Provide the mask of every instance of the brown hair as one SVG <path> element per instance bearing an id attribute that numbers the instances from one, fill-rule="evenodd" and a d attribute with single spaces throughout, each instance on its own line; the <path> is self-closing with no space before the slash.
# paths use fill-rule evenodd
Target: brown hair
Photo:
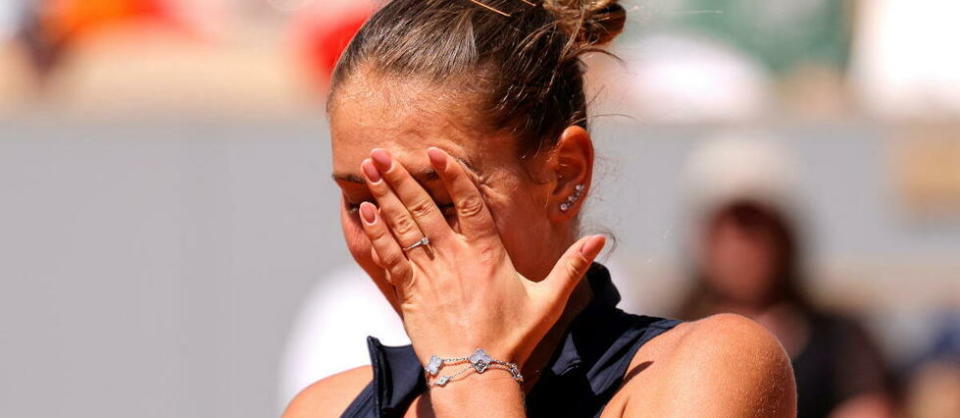
<path id="1" fill-rule="evenodd" d="M 566 127 L 574 124 L 587 128 L 587 104 L 583 83 L 584 66 L 580 58 L 585 52 L 597 50 L 596 46 L 609 42 L 622 31 L 627 12 L 615 0 L 392 0 L 376 13 L 361 29 L 348 46 L 337 65 L 332 81 L 331 100 L 335 97 L 339 87 L 361 67 L 389 76 L 405 79 L 423 79 L 466 95 L 471 104 L 476 104 L 480 122 L 493 131 L 505 131 L 517 138 L 521 157 L 552 147 Z"/>
<path id="2" fill-rule="evenodd" d="M 776 256 L 771 288 L 764 301 L 756 301 L 763 305 L 768 306 L 778 303 L 788 303 L 805 313 L 813 312 L 814 308 L 803 288 L 801 261 L 802 254 L 802 239 L 793 219 L 784 212 L 773 206 L 749 199 L 737 199 L 715 209 L 706 219 L 706 228 L 712 228 L 719 222 L 732 222 L 742 228 L 748 229 L 765 228 L 773 234 Z M 717 289 L 711 286 L 703 265 L 695 262 L 692 286 L 684 296 L 674 316 L 686 320 L 696 320 L 715 313 L 729 299 Z"/>

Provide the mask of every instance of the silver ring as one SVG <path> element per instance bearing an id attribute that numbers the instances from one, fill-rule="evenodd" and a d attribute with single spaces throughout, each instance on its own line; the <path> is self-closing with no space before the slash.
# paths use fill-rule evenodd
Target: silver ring
<path id="1" fill-rule="evenodd" d="M 415 243 L 407 247 L 403 248 L 403 252 L 407 252 L 421 246 L 428 246 L 430 245 L 430 241 L 428 237 L 425 236 Z"/>

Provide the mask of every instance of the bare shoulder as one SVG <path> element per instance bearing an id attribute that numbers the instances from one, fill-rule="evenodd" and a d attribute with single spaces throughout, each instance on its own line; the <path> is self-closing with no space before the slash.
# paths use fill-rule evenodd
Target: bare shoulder
<path id="1" fill-rule="evenodd" d="M 320 380 L 305 388 L 293 398 L 283 414 L 283 418 L 304 418 L 339 417 L 354 399 L 372 379 L 371 366 L 364 366 L 345 371 Z"/>
<path id="2" fill-rule="evenodd" d="M 674 416 L 787 417 L 796 415 L 795 381 L 789 358 L 777 339 L 759 324 L 742 316 L 730 314 L 719 314 L 697 321 L 684 323 L 656 338 L 642 348 L 634 359 L 622 390 L 621 416 Z M 633 409 L 631 405 L 644 405 Z"/>
<path id="3" fill-rule="evenodd" d="M 676 350 L 676 355 L 693 360 L 706 361 L 711 364 L 715 363 L 725 372 L 733 372 L 747 366 L 773 368 L 790 365 L 786 352 L 776 338 L 759 324 L 743 316 L 732 314 L 718 314 L 696 321 L 687 323 Z"/>

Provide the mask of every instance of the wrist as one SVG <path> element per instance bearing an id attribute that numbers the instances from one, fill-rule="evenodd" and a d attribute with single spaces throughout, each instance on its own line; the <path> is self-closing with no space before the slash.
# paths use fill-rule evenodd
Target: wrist
<path id="1" fill-rule="evenodd" d="M 497 359 L 491 356 L 484 349 L 477 349 L 468 356 L 456 357 L 443 357 L 432 355 L 424 366 L 424 370 L 430 385 L 443 387 L 450 383 L 466 378 L 469 374 L 476 373 L 481 375 L 489 371 L 500 371 L 508 373 L 513 381 L 522 385 L 523 381 L 519 366 L 514 363 Z"/>
<path id="2" fill-rule="evenodd" d="M 451 348 L 419 347 L 414 342 L 413 347 L 417 357 L 424 369 L 428 369 L 428 366 L 434 357 L 450 360 L 455 359 L 460 359 L 462 363 L 470 365 L 469 357 L 473 355 L 478 350 L 482 350 L 492 360 L 497 360 L 504 363 L 511 363 L 522 369 L 523 363 L 522 358 L 529 357 L 521 355 L 518 351 L 497 349 L 495 346 L 485 344 L 467 345 L 459 345 Z"/>
<path id="3" fill-rule="evenodd" d="M 450 383 L 444 386 L 431 386 L 426 395 L 437 416 L 462 416 L 469 411 L 484 410 L 487 416 L 522 416 L 523 406 L 523 392 L 519 384 L 505 371 L 490 371 L 481 374 L 471 371 L 461 377 L 459 381 Z"/>

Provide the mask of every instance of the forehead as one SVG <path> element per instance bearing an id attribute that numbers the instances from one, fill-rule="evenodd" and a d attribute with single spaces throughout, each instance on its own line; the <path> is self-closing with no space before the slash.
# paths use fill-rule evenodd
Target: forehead
<path id="1" fill-rule="evenodd" d="M 416 80 L 402 80 L 392 77 L 353 76 L 340 87 L 330 106 L 330 122 L 335 172 L 355 171 L 360 161 L 368 156 L 372 148 L 383 148 L 390 151 L 406 165 L 428 165 L 425 153 L 428 146 L 438 146 L 476 166 L 502 159 L 512 150 L 511 143 L 501 135 L 493 135 L 481 132 L 469 112 L 470 105 L 448 88 L 438 87 L 427 82 Z"/>

